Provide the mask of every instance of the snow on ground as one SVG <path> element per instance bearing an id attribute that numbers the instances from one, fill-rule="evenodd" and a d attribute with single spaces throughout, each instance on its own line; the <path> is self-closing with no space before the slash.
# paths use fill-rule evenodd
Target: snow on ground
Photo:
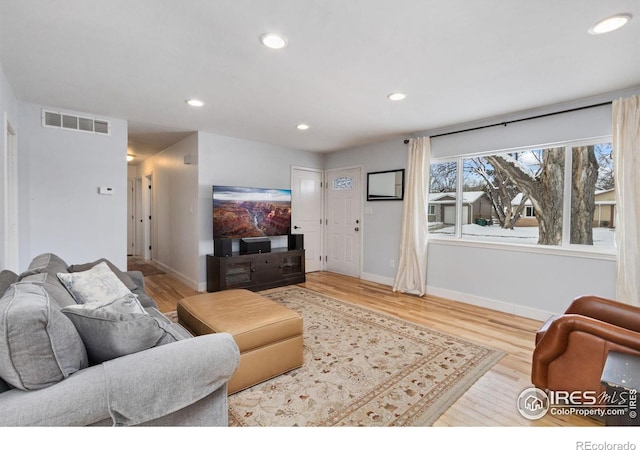
<path id="1" fill-rule="evenodd" d="M 492 242 L 499 242 L 529 244 L 536 244 L 538 240 L 538 227 L 516 227 L 512 230 L 504 229 L 496 225 L 482 226 L 475 224 L 464 224 L 462 231 L 463 237 L 467 237 L 471 239 Z M 594 228 L 594 246 L 605 247 L 614 247 L 614 230 L 607 228 Z M 428 231 L 432 235 L 454 235 L 455 231 L 453 226 L 446 227 Z"/>

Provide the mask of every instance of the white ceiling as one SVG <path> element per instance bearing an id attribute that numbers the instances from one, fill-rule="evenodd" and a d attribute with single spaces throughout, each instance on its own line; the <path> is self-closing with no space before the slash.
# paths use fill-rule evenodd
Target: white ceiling
<path id="1" fill-rule="evenodd" d="M 130 140 L 144 151 L 164 148 L 195 129 L 311 151 L 333 151 L 417 132 L 606 93 L 640 85 L 640 0 L 627 0 L 107 0 L 0 0 L 0 58 L 5 73 L 20 100 L 63 109 L 130 120 Z M 600 19 L 624 11 L 635 16 L 625 28 L 600 37 L 587 34 L 588 28 Z M 290 45 L 279 51 L 264 48 L 258 41 L 262 32 L 282 32 Z M 385 97 L 392 91 L 406 92 L 407 99 L 393 103 Z M 193 96 L 207 103 L 199 110 L 187 106 L 184 101 Z M 300 121 L 312 126 L 306 133 L 295 129 Z"/>

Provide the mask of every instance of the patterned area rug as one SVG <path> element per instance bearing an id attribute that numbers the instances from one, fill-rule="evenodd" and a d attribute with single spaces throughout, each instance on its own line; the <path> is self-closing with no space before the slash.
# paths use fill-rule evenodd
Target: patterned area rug
<path id="1" fill-rule="evenodd" d="M 155 266 L 146 262 L 145 260 L 139 257 L 129 256 L 127 260 L 127 271 L 140 271 L 145 276 L 164 274 L 165 272 L 159 269 Z"/>
<path id="2" fill-rule="evenodd" d="M 300 368 L 230 396 L 229 425 L 234 426 L 429 426 L 479 378 L 504 356 L 502 352 L 323 295 L 301 287 L 284 287 L 260 293 L 300 313 L 304 321 L 304 365 Z"/>

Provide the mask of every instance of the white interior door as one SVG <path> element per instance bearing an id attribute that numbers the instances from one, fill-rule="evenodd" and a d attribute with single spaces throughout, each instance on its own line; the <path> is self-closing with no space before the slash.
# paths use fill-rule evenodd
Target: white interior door
<path id="1" fill-rule="evenodd" d="M 146 182 L 145 192 L 146 191 L 145 225 L 145 239 L 144 258 L 149 260 L 153 259 L 154 230 L 152 219 L 153 211 L 153 173 L 145 176 Z"/>
<path id="2" fill-rule="evenodd" d="M 323 208 L 322 181 L 323 171 L 293 167 L 292 172 L 292 234 L 304 234 L 305 260 L 305 272 L 321 271 L 322 265 L 321 261 Z"/>
<path id="3" fill-rule="evenodd" d="M 327 190 L 327 253 L 326 270 L 359 278 L 361 270 L 360 266 L 361 244 L 361 168 L 351 168 L 330 170 L 326 172 Z"/>

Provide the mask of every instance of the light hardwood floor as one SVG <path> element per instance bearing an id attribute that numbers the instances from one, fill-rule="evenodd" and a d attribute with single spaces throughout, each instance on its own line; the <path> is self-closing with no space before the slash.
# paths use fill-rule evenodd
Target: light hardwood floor
<path id="1" fill-rule="evenodd" d="M 602 422 L 579 416 L 553 416 L 549 414 L 537 421 L 531 421 L 522 417 L 516 409 L 516 399 L 525 388 L 530 387 L 530 367 L 535 333 L 542 322 L 435 297 L 428 296 L 420 298 L 410 295 L 395 293 L 387 286 L 327 272 L 307 273 L 306 282 L 300 285 L 312 290 L 388 314 L 504 351 L 507 355 L 484 375 L 453 405 L 435 422 L 434 426 L 517 426 L 521 427 L 538 426 L 603 426 Z M 146 278 L 147 291 L 157 302 L 161 311 L 166 312 L 175 310 L 178 299 L 198 293 L 169 275 L 154 275 Z"/>

